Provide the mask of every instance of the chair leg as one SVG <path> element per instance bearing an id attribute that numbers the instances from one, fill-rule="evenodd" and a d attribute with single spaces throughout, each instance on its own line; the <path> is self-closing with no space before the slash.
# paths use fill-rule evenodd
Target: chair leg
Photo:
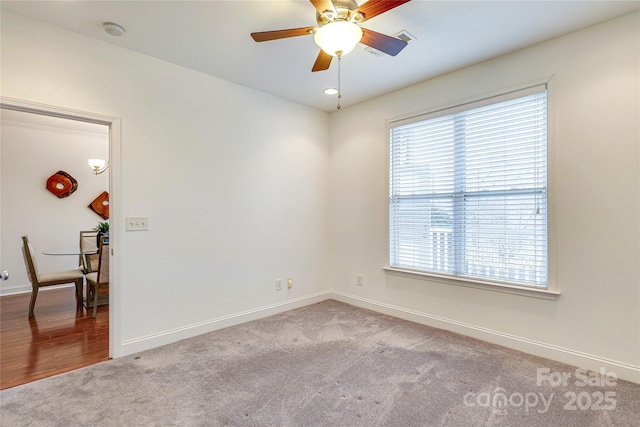
<path id="1" fill-rule="evenodd" d="M 35 304 L 37 297 L 38 292 L 38 288 L 37 286 L 33 286 L 32 288 L 32 292 L 30 301 L 29 312 L 28 317 L 30 318 L 34 316 L 34 310 Z"/>
<path id="2" fill-rule="evenodd" d="M 95 287 L 94 288 L 94 295 L 93 314 L 93 318 L 96 318 L 97 314 L 98 299 L 99 291 L 99 283 L 96 283 Z"/>
<path id="3" fill-rule="evenodd" d="M 85 299 L 87 307 L 88 309 L 91 302 L 93 299 L 92 287 L 90 283 L 87 280 L 86 285 L 86 299 Z"/>
<path id="4" fill-rule="evenodd" d="M 81 309 L 82 308 L 83 298 L 83 281 L 84 280 L 80 279 L 75 282 L 76 289 L 77 309 Z"/>

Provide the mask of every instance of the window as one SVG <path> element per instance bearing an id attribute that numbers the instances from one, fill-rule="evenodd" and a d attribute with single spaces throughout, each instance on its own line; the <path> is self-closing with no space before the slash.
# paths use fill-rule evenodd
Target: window
<path id="1" fill-rule="evenodd" d="M 547 87 L 539 86 L 392 124 L 390 130 L 389 229 L 390 267 L 480 281 L 541 289 L 547 289 Z"/>

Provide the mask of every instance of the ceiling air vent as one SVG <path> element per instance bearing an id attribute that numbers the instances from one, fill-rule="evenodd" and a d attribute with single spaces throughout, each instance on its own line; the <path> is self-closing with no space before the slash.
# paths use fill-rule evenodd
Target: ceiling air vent
<path id="1" fill-rule="evenodd" d="M 409 33 L 409 32 L 405 30 L 401 30 L 392 35 L 394 37 L 407 42 L 408 43 L 414 40 L 416 40 L 416 37 Z M 365 47 L 365 49 L 364 50 L 375 56 L 382 56 L 384 53 L 374 48 L 370 47 Z"/>
<path id="2" fill-rule="evenodd" d="M 408 43 L 414 40 L 416 40 L 416 37 L 411 34 L 407 31 L 406 30 L 402 30 L 392 35 L 397 38 L 405 41 Z"/>

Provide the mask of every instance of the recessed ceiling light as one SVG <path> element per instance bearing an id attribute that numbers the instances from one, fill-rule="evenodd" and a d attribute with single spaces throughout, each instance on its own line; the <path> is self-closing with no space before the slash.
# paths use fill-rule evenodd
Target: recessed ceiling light
<path id="1" fill-rule="evenodd" d="M 117 24 L 109 22 L 104 22 L 103 25 L 105 32 L 112 36 L 116 37 L 120 37 L 125 33 L 124 28 Z"/>
<path id="2" fill-rule="evenodd" d="M 324 93 L 328 95 L 334 95 L 338 93 L 338 90 L 335 88 L 328 88 L 324 90 Z"/>

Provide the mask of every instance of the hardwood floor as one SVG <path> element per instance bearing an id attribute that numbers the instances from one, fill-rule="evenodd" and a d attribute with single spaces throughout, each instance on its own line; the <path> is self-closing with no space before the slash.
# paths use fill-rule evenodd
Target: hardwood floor
<path id="1" fill-rule="evenodd" d="M 109 359 L 109 320 L 108 305 L 99 306 L 97 318 L 93 319 L 91 310 L 76 310 L 75 288 L 69 288 L 46 290 L 41 288 L 35 307 L 35 315 L 32 319 L 27 318 L 30 294 L 13 295 L 0 297 L 0 389 L 5 389 L 93 364 Z"/>

